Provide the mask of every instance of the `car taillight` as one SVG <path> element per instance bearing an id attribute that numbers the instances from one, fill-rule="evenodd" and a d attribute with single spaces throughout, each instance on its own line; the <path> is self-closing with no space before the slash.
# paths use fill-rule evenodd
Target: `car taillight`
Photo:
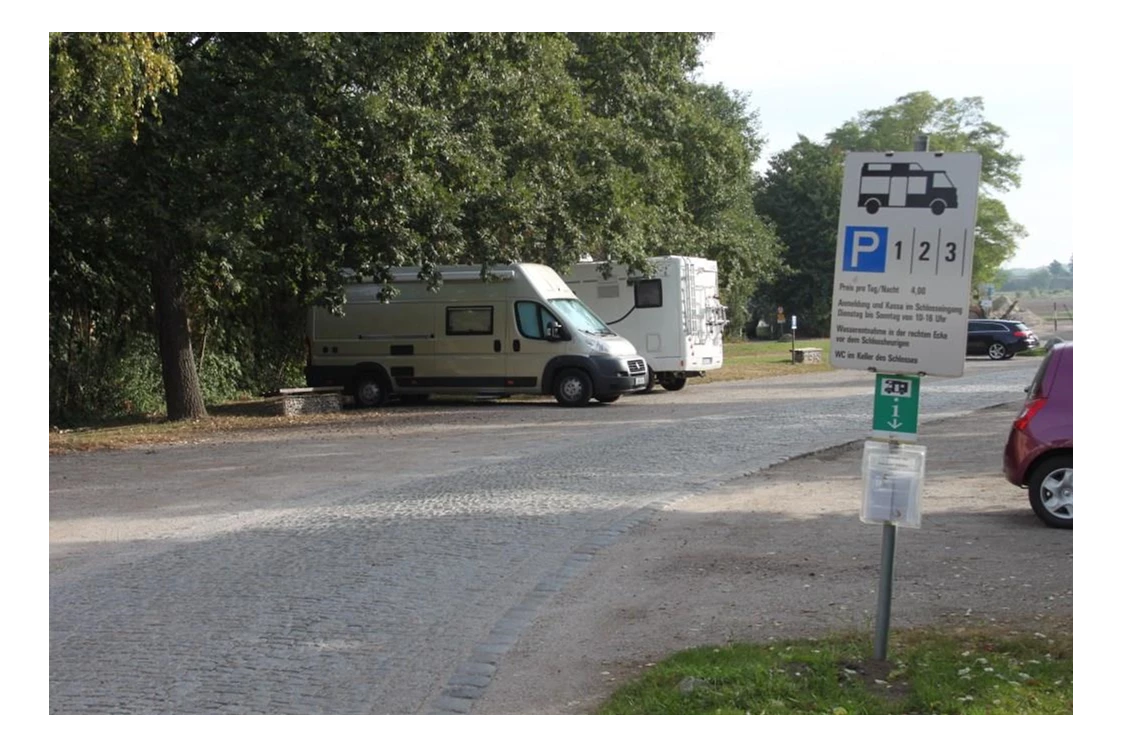
<path id="1" fill-rule="evenodd" d="M 1027 336 L 1027 332 L 1020 330 L 1014 330 L 1013 333 L 1014 337 L 1018 338 L 1022 338 Z"/>
<path id="2" fill-rule="evenodd" d="M 1024 431 L 1034 417 L 1043 407 L 1046 404 L 1047 398 L 1040 397 L 1028 401 L 1013 423 L 1013 429 L 1020 431 Z"/>

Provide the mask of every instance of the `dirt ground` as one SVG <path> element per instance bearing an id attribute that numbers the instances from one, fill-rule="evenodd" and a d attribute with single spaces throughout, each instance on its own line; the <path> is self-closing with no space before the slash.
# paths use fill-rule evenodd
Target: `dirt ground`
<path id="1" fill-rule="evenodd" d="M 882 526 L 859 522 L 861 442 L 795 459 L 701 495 L 685 498 L 598 555 L 587 572 L 555 597 L 501 663 L 492 683 L 473 711 L 492 714 L 577 714 L 590 712 L 617 687 L 654 662 L 684 648 L 732 642 L 812 637 L 838 631 L 866 631 L 873 635 L 881 561 Z M 986 626 L 1035 633 L 1073 629 L 1073 533 L 1045 527 L 1030 510 L 1025 491 L 1007 483 L 1001 473 L 1003 445 L 1018 405 L 1008 405 L 920 426 L 919 443 L 928 447 L 920 529 L 898 529 L 890 631 L 919 626 L 965 627 Z"/>

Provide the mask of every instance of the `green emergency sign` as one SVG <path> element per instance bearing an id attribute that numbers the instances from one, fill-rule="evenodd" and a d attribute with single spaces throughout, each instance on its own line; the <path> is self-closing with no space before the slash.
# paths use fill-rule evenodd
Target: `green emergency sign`
<path id="1" fill-rule="evenodd" d="M 873 437 L 878 438 L 887 438 L 911 442 L 916 442 L 920 394 L 920 377 L 916 376 L 895 374 L 877 374 L 873 418 Z"/>

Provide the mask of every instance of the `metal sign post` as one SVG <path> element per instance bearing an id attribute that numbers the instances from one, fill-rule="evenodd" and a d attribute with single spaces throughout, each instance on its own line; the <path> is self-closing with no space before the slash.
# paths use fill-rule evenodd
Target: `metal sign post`
<path id="1" fill-rule="evenodd" d="M 866 370 L 877 374 L 872 438 L 886 441 L 867 441 L 863 457 L 864 499 L 860 517 L 863 522 L 883 524 L 881 567 L 875 638 L 875 659 L 886 659 L 897 526 L 920 527 L 919 502 L 924 473 L 925 448 L 915 443 L 919 410 L 919 376 L 928 375 L 958 377 L 963 375 L 973 265 L 974 235 L 981 160 L 979 153 L 929 153 L 927 136 L 917 138 L 917 152 L 849 153 L 845 161 L 834 277 L 831 330 L 831 365 L 837 368 Z"/>
<path id="2" fill-rule="evenodd" d="M 897 442 L 866 441 L 864 449 L 862 469 L 864 493 L 860 516 L 862 522 L 883 525 L 881 567 L 875 635 L 875 659 L 885 660 L 888 637 L 897 526 L 919 528 L 921 519 L 921 500 L 927 447 Z"/>
<path id="3" fill-rule="evenodd" d="M 890 613 L 892 596 L 893 570 L 895 554 L 896 530 L 896 525 L 886 521 L 883 525 L 881 563 L 881 575 L 879 585 L 878 600 L 875 627 L 874 656 L 876 660 L 883 661 L 887 658 Z"/>

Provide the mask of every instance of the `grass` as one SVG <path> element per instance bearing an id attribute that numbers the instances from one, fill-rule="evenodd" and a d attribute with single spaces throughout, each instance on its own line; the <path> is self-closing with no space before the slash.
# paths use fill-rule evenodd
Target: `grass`
<path id="1" fill-rule="evenodd" d="M 829 364 L 830 346 L 828 338 L 797 339 L 794 347 L 801 348 L 810 347 L 822 349 L 822 364 L 793 364 L 791 354 L 792 342 L 748 341 L 725 342 L 722 368 L 706 374 L 704 378 L 692 380 L 693 383 L 736 381 L 782 375 L 799 374 L 827 371 L 831 368 Z"/>
<path id="2" fill-rule="evenodd" d="M 1011 633 L 989 629 L 962 630 L 915 630 L 892 633 L 889 656 L 884 662 L 871 659 L 872 638 L 844 634 L 818 640 L 739 645 L 685 650 L 651 667 L 641 678 L 620 688 L 598 711 L 603 714 L 761 714 L 784 715 L 858 714 L 1073 714 L 1073 668 L 1071 632 Z"/>

